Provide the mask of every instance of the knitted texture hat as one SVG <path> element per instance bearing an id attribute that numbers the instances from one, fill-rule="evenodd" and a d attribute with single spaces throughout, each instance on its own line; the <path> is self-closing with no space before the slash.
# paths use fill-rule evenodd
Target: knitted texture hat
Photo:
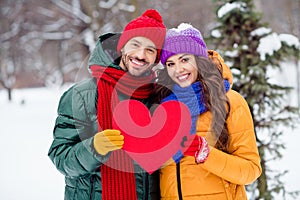
<path id="1" fill-rule="evenodd" d="M 117 50 L 120 54 L 120 52 L 122 48 L 131 38 L 140 36 L 145 37 L 151 40 L 156 46 L 158 53 L 157 58 L 159 59 L 160 54 L 161 50 L 164 40 L 166 32 L 166 28 L 164 24 L 161 16 L 156 10 L 152 9 L 148 9 L 140 16 L 135 19 L 134 19 L 125 26 L 123 33 L 122 33 L 117 46 Z"/>
<path id="2" fill-rule="evenodd" d="M 181 23 L 177 28 L 173 28 L 167 31 L 165 40 L 161 55 L 161 62 L 164 66 L 165 65 L 168 58 L 176 54 L 185 53 L 191 54 L 208 58 L 207 48 L 202 36 L 201 32 L 195 28 L 191 25 L 186 23 Z"/>

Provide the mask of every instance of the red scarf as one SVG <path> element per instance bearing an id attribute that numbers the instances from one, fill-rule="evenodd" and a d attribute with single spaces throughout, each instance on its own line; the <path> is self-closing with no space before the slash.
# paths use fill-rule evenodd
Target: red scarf
<path id="1" fill-rule="evenodd" d="M 98 98 L 97 107 L 98 127 L 99 131 L 112 128 L 112 111 L 119 101 L 117 91 L 136 99 L 144 99 L 149 97 L 149 95 L 153 88 L 153 75 L 144 77 L 134 77 L 124 71 L 109 67 L 103 67 L 94 65 L 89 68 L 92 70 L 92 76 L 96 78 L 98 83 Z M 107 162 L 100 167 L 102 183 L 102 200 L 136 200 L 137 198 L 133 162 L 127 154 L 122 150 L 112 151 Z"/>

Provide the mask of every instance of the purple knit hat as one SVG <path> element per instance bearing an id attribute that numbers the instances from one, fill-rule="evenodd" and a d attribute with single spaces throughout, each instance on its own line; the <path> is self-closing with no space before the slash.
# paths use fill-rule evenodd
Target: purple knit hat
<path id="1" fill-rule="evenodd" d="M 186 23 L 181 23 L 177 28 L 173 28 L 168 30 L 166 34 L 166 36 L 160 59 L 162 64 L 165 65 L 168 58 L 176 54 L 185 53 L 191 54 L 208 58 L 207 48 L 202 36 L 201 32 L 195 28 L 191 25 Z"/>

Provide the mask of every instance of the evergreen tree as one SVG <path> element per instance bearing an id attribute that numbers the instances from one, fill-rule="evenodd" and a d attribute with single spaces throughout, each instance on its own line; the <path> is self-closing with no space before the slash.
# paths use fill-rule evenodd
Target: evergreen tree
<path id="1" fill-rule="evenodd" d="M 284 199 L 289 195 L 296 198 L 298 191 L 287 191 L 281 178 L 287 171 L 275 171 L 269 161 L 280 159 L 285 146 L 281 139 L 282 134 L 285 134 L 284 127 L 293 127 L 299 117 L 297 108 L 289 106 L 285 98 L 292 88 L 277 84 L 271 82 L 269 75 L 270 70 L 280 69 L 280 64 L 288 59 L 299 59 L 299 40 L 295 36 L 284 34 L 278 35 L 261 22 L 262 14 L 254 11 L 254 5 L 252 0 L 213 0 L 217 7 L 217 25 L 211 33 L 211 37 L 207 38 L 210 44 L 215 47 L 224 58 L 225 62 L 230 65 L 234 78 L 234 84 L 233 89 L 239 92 L 247 100 L 252 115 L 258 147 L 261 158 L 262 174 L 255 183 L 246 187 L 253 199 L 261 199 L 270 200 L 279 195 Z M 266 44 L 270 45 L 267 48 Z"/>

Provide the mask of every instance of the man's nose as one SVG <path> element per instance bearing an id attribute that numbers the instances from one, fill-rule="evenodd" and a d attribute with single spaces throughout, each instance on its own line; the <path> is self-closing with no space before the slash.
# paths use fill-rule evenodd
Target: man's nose
<path id="1" fill-rule="evenodd" d="M 145 59 L 146 55 L 145 52 L 145 48 L 139 48 L 137 51 L 137 57 L 140 59 Z"/>

